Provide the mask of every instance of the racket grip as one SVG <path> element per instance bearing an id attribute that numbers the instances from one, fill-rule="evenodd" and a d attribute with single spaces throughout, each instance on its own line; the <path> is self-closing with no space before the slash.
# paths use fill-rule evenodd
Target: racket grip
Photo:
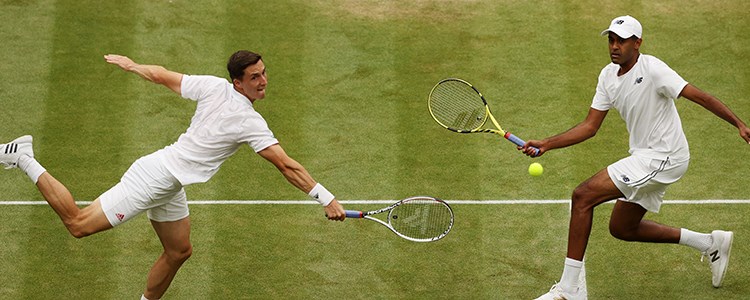
<path id="1" fill-rule="evenodd" d="M 507 133 L 503 136 L 507 139 L 515 144 L 520 147 L 524 146 L 526 142 L 513 134 L 509 132 L 505 132 Z M 535 151 L 535 154 L 531 156 L 538 156 L 539 152 L 538 148 L 532 146 L 531 148 Z"/>
<path id="2" fill-rule="evenodd" d="M 346 217 L 349 218 L 363 218 L 363 212 L 359 211 L 351 210 L 345 210 Z"/>

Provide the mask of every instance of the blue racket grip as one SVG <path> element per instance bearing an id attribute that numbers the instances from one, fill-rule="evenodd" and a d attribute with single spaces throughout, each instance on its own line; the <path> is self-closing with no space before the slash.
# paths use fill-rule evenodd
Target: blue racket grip
<path id="1" fill-rule="evenodd" d="M 351 210 L 345 210 L 346 217 L 349 218 L 363 218 L 363 212 L 359 211 Z"/>
<path id="2" fill-rule="evenodd" d="M 507 139 L 520 147 L 524 146 L 526 142 L 509 132 L 505 132 L 507 133 L 503 136 Z M 535 157 L 539 155 L 539 149 L 533 146 L 529 148 L 532 148 L 535 152 L 533 156 L 531 157 Z"/>

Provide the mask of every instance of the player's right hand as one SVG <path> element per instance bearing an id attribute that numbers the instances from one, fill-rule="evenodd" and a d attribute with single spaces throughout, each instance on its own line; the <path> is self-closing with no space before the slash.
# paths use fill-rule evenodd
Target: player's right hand
<path id="1" fill-rule="evenodd" d="M 516 147 L 528 156 L 533 157 L 538 157 L 542 155 L 546 152 L 546 148 L 544 148 L 543 143 L 542 141 L 536 140 L 529 140 L 521 147 Z"/>
<path id="2" fill-rule="evenodd" d="M 344 209 L 340 203 L 335 199 L 328 204 L 328 205 L 324 207 L 325 213 L 328 219 L 334 221 L 344 221 L 346 217 L 346 214 Z"/>

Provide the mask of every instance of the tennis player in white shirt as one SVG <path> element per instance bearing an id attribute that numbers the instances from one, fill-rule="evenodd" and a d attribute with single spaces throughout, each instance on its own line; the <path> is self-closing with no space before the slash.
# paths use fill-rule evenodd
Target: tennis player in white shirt
<path id="1" fill-rule="evenodd" d="M 610 27 L 601 33 L 608 36 L 611 64 L 604 67 L 599 76 L 596 91 L 588 115 L 584 121 L 564 133 L 541 140 L 529 140 L 525 146 L 519 148 L 529 155 L 534 153 L 530 146 L 538 148 L 541 155 L 550 150 L 574 145 L 595 136 L 610 108 L 615 108 L 624 120 L 630 135 L 630 156 L 610 165 L 579 185 L 573 192 L 567 254 L 561 279 L 550 291 L 537 299 L 587 299 L 587 288 L 579 283 L 583 259 L 591 230 L 594 208 L 601 203 L 617 199 L 609 223 L 610 233 L 616 238 L 627 241 L 682 244 L 692 247 L 709 257 L 713 287 L 720 287 L 727 268 L 733 237 L 732 231 L 715 230 L 710 233 L 700 233 L 664 225 L 642 219 L 647 211 L 658 213 L 667 187 L 681 178 L 687 170 L 690 156 L 687 142 L 674 101 L 681 96 L 700 105 L 739 129 L 739 136 L 750 144 L 750 128 L 719 100 L 690 84 L 658 58 L 638 52 L 642 42 L 642 28 L 640 22 L 630 16 L 613 18 Z"/>
<path id="2" fill-rule="evenodd" d="M 219 77 L 187 75 L 168 70 L 161 66 L 137 64 L 129 58 L 121 55 L 104 55 L 106 61 L 152 82 L 163 85 L 183 97 L 197 102 L 197 107 L 189 127 L 175 143 L 135 161 L 123 176 L 120 182 L 97 198 L 89 207 L 79 208 L 67 188 L 46 171 L 34 157 L 31 136 L 22 136 L 9 143 L 0 145 L 0 163 L 7 168 L 19 168 L 27 174 L 73 236 L 80 238 L 117 226 L 145 211 L 164 248 L 163 252 L 150 270 L 142 299 L 158 299 L 163 296 L 179 268 L 191 255 L 189 211 L 184 186 L 208 181 L 218 170 L 222 163 L 245 145 L 276 166 L 286 179 L 295 187 L 307 193 L 321 204 L 329 220 L 345 220 L 344 209 L 327 189 L 313 179 L 303 166 L 288 156 L 279 144 L 263 118 L 253 107 L 253 102 L 265 98 L 267 83 L 266 68 L 260 55 L 242 49 L 231 56 L 227 65 L 231 81 Z"/>

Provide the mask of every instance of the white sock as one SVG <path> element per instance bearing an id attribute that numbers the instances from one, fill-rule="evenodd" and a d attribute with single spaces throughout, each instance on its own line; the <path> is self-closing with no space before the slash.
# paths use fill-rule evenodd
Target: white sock
<path id="1" fill-rule="evenodd" d="M 39 164 L 37 160 L 27 155 L 24 155 L 19 158 L 18 163 L 18 167 L 27 174 L 32 181 L 36 184 L 38 182 L 38 178 L 47 170 Z"/>
<path id="2" fill-rule="evenodd" d="M 580 273 L 584 262 L 565 257 L 565 263 L 564 268 L 562 276 L 560 280 L 559 286 L 566 291 L 573 292 L 577 289 Z"/>
<path id="3" fill-rule="evenodd" d="M 141 299 L 142 300 L 149 300 L 149 299 L 145 297 L 146 296 L 142 294 Z M 156 299 L 154 300 L 158 300 L 160 299 Z"/>
<path id="4" fill-rule="evenodd" d="M 680 233 L 680 237 L 679 244 L 689 246 L 703 252 L 707 251 L 709 249 L 713 242 L 711 234 L 698 233 L 684 228 L 682 228 Z"/>

